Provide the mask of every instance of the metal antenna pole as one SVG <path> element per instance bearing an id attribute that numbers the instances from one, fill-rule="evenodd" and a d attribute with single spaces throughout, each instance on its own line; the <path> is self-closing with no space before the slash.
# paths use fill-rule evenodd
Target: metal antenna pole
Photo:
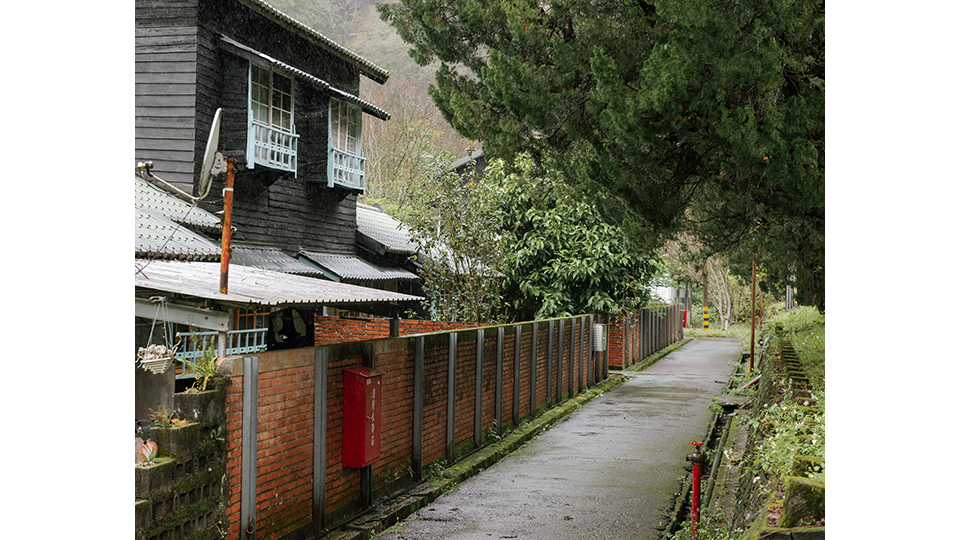
<path id="1" fill-rule="evenodd" d="M 229 268 L 232 218 L 233 197 L 234 187 L 234 176 L 235 160 L 232 158 L 227 158 L 227 167 L 226 184 L 223 191 L 224 197 L 224 217 L 222 223 L 221 267 L 220 288 L 221 294 L 227 294 L 228 290 L 228 272 Z"/>

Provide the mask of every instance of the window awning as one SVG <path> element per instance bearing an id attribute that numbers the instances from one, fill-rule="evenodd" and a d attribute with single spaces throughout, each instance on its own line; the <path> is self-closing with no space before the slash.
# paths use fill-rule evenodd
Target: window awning
<path id="1" fill-rule="evenodd" d="M 306 35 L 310 40 L 318 43 L 338 56 L 358 65 L 362 73 L 371 79 L 381 84 L 385 83 L 389 76 L 389 72 L 324 36 L 308 26 L 283 13 L 275 7 L 261 0 L 239 0 L 263 14 L 278 21 L 282 25 Z"/>
<path id="2" fill-rule="evenodd" d="M 363 112 L 383 120 L 390 120 L 390 114 L 384 110 L 349 93 L 336 88 L 323 80 L 302 70 L 280 61 L 225 36 L 221 35 L 221 40 L 230 49 L 241 56 L 251 60 L 265 62 L 275 68 L 288 73 L 300 79 L 311 83 L 325 91 L 331 96 L 354 104 L 360 107 Z"/>

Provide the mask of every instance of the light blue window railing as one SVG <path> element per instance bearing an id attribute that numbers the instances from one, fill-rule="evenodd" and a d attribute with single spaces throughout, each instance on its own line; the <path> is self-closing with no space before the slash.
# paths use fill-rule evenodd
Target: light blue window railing
<path id="1" fill-rule="evenodd" d="M 361 108 L 337 99 L 330 99 L 329 106 L 328 166 L 328 187 L 341 186 L 353 189 L 365 190 L 365 160 L 362 150 L 362 117 Z"/>
<path id="2" fill-rule="evenodd" d="M 291 126 L 290 132 L 275 128 L 254 120 L 251 113 L 248 130 L 248 147 L 247 152 L 249 169 L 256 165 L 261 165 L 277 169 L 297 172 L 297 144 L 299 137 L 295 132 L 295 127 Z"/>
<path id="3" fill-rule="evenodd" d="M 188 359 L 193 361 L 202 356 L 205 347 L 216 347 L 218 332 L 214 331 L 207 332 L 181 332 L 176 335 L 183 340 L 183 349 L 174 355 L 178 361 L 176 368 L 176 379 L 195 378 L 194 374 L 178 360 Z M 255 329 L 227 331 L 226 356 L 260 352 L 266 350 L 266 328 L 255 328 Z"/>
<path id="4" fill-rule="evenodd" d="M 333 148 L 329 148 L 328 175 L 328 187 L 332 187 L 338 185 L 354 189 L 365 190 L 365 158 Z"/>
<path id="5" fill-rule="evenodd" d="M 293 78 L 251 62 L 248 83 L 248 123 L 247 146 L 247 167 L 251 169 L 258 165 L 297 173 L 297 142 L 299 137 L 296 133 L 294 122 L 294 96 L 295 86 Z"/>

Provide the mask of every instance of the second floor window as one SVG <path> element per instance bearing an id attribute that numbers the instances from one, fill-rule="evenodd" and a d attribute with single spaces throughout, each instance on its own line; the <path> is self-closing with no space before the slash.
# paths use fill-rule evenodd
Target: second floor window
<path id="1" fill-rule="evenodd" d="M 330 120 L 328 174 L 328 186 L 339 185 L 363 190 L 365 186 L 365 159 L 362 154 L 361 141 L 361 111 L 359 107 L 334 99 L 330 99 Z"/>
<path id="2" fill-rule="evenodd" d="M 254 168 L 257 164 L 277 169 L 297 172 L 297 138 L 294 121 L 294 83 L 293 79 L 275 71 L 251 63 L 249 82 L 249 112 L 247 154 L 248 168 Z"/>

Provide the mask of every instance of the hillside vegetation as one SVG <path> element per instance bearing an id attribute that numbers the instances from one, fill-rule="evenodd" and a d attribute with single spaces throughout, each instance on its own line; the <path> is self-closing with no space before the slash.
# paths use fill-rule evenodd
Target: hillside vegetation
<path id="1" fill-rule="evenodd" d="M 381 21 L 375 8 L 376 0 L 266 0 L 275 8 L 389 72 L 391 77 L 382 85 L 361 77 L 360 97 L 386 110 L 392 117 L 386 121 L 365 117 L 363 123 L 363 151 L 366 158 L 366 190 L 359 202 L 380 205 L 386 212 L 403 221 L 409 218 L 411 205 L 416 205 L 425 176 L 439 164 L 447 165 L 479 148 L 478 144 L 462 137 L 446 122 L 430 97 L 427 89 L 434 81 L 435 65 L 419 66 L 407 53 L 409 46 L 400 39 L 393 28 Z"/>
<path id="2" fill-rule="evenodd" d="M 763 331 L 758 333 L 757 364 L 753 373 L 748 373 L 745 364 L 739 367 L 729 394 L 747 395 L 751 400 L 730 419 L 731 427 L 725 447 L 716 451 L 722 453 L 717 485 L 709 510 L 704 508 L 695 538 L 711 540 L 751 540 L 778 534 L 775 530 L 805 531 L 816 536 L 825 530 L 824 500 L 825 494 L 825 317 L 812 307 L 802 307 L 796 310 L 782 311 L 764 320 Z M 732 325 L 726 333 L 693 329 L 685 330 L 685 335 L 700 334 L 740 338 L 745 351 L 749 351 L 750 324 Z M 690 539 L 690 521 L 672 536 L 673 540 Z M 761 380 L 746 390 L 741 388 L 757 374 Z M 794 352 L 800 366 L 799 373 L 788 358 Z M 795 381 L 809 382 L 808 388 L 799 388 Z"/>

